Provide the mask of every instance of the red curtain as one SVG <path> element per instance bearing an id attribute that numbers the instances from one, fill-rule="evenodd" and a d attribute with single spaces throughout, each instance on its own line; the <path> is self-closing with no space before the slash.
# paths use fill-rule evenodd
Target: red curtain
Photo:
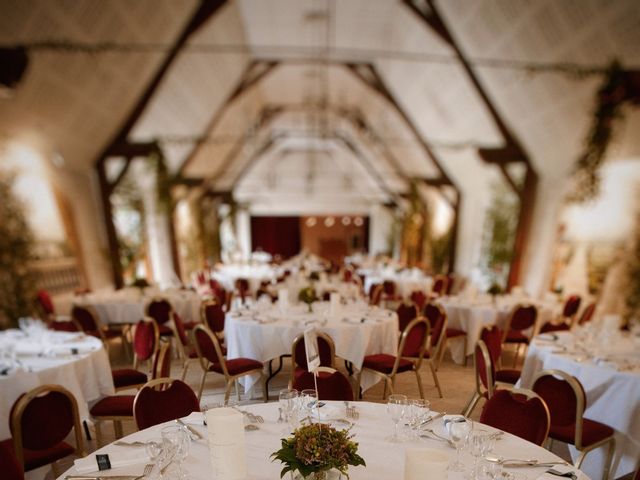
<path id="1" fill-rule="evenodd" d="M 278 254 L 285 258 L 298 254 L 301 248 L 300 223 L 299 217 L 295 216 L 283 216 L 279 217 L 271 216 L 251 216 L 251 225 L 252 251 L 260 249 L 273 255 Z"/>

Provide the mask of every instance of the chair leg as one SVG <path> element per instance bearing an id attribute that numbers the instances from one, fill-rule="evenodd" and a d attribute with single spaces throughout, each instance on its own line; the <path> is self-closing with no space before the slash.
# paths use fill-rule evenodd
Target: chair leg
<path id="1" fill-rule="evenodd" d="M 113 425 L 114 423 L 114 426 L 115 438 L 118 439 L 122 438 L 123 434 L 122 423 L 120 420 L 114 420 Z"/>
<path id="2" fill-rule="evenodd" d="M 51 464 L 51 470 L 53 474 L 54 478 L 55 478 L 59 477 L 61 473 L 57 461 L 53 461 Z"/>
<path id="3" fill-rule="evenodd" d="M 516 368 L 519 355 L 520 349 L 521 344 L 517 343 L 516 342 L 516 347 L 514 355 L 513 367 L 514 369 Z"/>
<path id="4" fill-rule="evenodd" d="M 237 398 L 238 402 L 242 401 L 241 400 L 241 397 L 239 389 L 239 384 L 238 379 L 235 379 L 234 382 L 235 387 L 235 391 Z"/>
<path id="5" fill-rule="evenodd" d="M 432 361 L 428 361 L 429 366 L 431 370 L 435 385 L 438 391 L 440 399 L 441 398 L 443 398 L 442 390 L 441 389 L 437 375 L 437 374 L 433 365 Z"/>
<path id="6" fill-rule="evenodd" d="M 421 378 L 418 370 L 416 370 L 418 369 L 414 370 L 416 377 L 419 390 L 420 396 L 421 399 L 425 399 Z"/>
<path id="7" fill-rule="evenodd" d="M 385 400 L 387 395 L 387 379 L 385 378 L 384 382 L 383 395 L 382 399 Z"/>
<path id="8" fill-rule="evenodd" d="M 385 395 L 382 400 L 386 400 L 387 396 L 386 395 L 386 389 L 388 383 L 389 391 L 389 395 L 393 395 L 394 393 L 394 385 L 392 379 L 388 378 L 385 378 Z"/>
<path id="9" fill-rule="evenodd" d="M 615 452 L 615 438 L 611 436 L 611 440 L 607 443 L 609 444 L 608 448 L 607 455 L 604 466 L 603 477 L 604 480 L 609 480 L 611 477 L 611 470 L 614 452 Z"/>
<path id="10" fill-rule="evenodd" d="M 225 391 L 224 403 L 225 405 L 227 404 L 231 393 L 231 389 L 234 383 L 233 381 L 227 381 Z"/>
<path id="11" fill-rule="evenodd" d="M 182 372 L 181 379 L 184 383 L 189 366 L 189 359 L 186 359 L 184 363 L 183 362 L 183 367 Z"/>
<path id="12" fill-rule="evenodd" d="M 357 396 L 355 397 L 357 400 L 361 400 L 362 398 L 361 379 L 362 374 L 362 370 L 361 368 L 358 372 L 357 379 Z"/>
<path id="13" fill-rule="evenodd" d="M 479 392 L 474 392 L 471 398 L 464 409 L 463 408 L 462 414 L 463 416 L 468 417 L 472 413 L 481 397 L 478 393 Z"/>
<path id="14" fill-rule="evenodd" d="M 436 363 L 435 370 L 437 371 L 443 359 L 444 355 L 445 352 L 449 344 L 449 340 L 445 338 L 441 346 L 440 352 L 436 352 L 438 353 L 437 365 Z"/>
<path id="15" fill-rule="evenodd" d="M 267 389 L 266 378 L 263 373 L 262 375 L 261 373 L 261 377 L 263 388 L 263 392 L 264 402 L 267 403 L 269 399 L 269 394 Z"/>
<path id="16" fill-rule="evenodd" d="M 207 372 L 205 370 L 202 375 L 198 395 L 198 400 L 200 401 L 202 396 L 203 390 Z"/>
<path id="17" fill-rule="evenodd" d="M 102 446 L 102 435 L 101 426 L 102 422 L 100 420 L 94 419 L 94 423 L 96 435 L 96 444 L 97 448 L 101 448 Z"/>

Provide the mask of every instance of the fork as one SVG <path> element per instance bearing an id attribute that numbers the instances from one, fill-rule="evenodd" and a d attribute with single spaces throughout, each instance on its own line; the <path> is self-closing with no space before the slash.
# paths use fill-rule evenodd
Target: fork
<path id="1" fill-rule="evenodd" d="M 348 401 L 344 401 L 346 412 L 346 417 L 355 420 L 359 419 L 359 412 L 357 411 L 355 406 L 350 406 Z"/>
<path id="2" fill-rule="evenodd" d="M 431 434 L 433 436 L 424 435 L 420 435 L 421 437 L 434 439 L 442 441 L 446 443 L 450 446 L 454 448 L 456 448 L 453 442 L 449 439 L 436 433 L 433 429 L 425 429 L 421 431 L 423 431 Z"/>

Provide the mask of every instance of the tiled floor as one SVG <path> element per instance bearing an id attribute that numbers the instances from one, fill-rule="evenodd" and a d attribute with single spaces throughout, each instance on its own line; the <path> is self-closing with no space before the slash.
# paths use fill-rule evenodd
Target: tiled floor
<path id="1" fill-rule="evenodd" d="M 446 354 L 437 374 L 441 384 L 444 398 L 439 398 L 428 365 L 422 365 L 421 373 L 426 397 L 431 403 L 432 409 L 449 413 L 460 413 L 474 390 L 474 378 L 472 360 L 468 366 L 456 365 L 452 361 Z M 224 393 L 224 382 L 222 377 L 210 374 L 206 382 L 201 405 L 222 402 Z M 276 401 L 280 390 L 287 387 L 290 372 L 289 363 L 285 360 L 284 369 L 269 383 L 269 401 Z M 398 375 L 396 383 L 396 392 L 405 394 L 412 398 L 419 398 L 415 376 L 411 373 Z M 116 344 L 110 349 L 113 368 L 128 366 L 125 354 L 120 346 Z M 192 364 L 185 381 L 197 391 L 201 375 L 200 365 Z M 382 381 L 364 394 L 364 401 L 382 402 Z M 28 480 L 38 480 L 54 478 L 48 466 L 27 474 Z M 103 431 L 105 444 L 114 441 L 114 435 L 110 422 L 106 422 Z M 248 402 L 262 402 L 262 391 L 251 395 L 242 394 L 242 400 Z M 172 365 L 172 376 L 178 379 L 181 375 L 181 360 L 174 359 Z M 85 449 L 89 452 L 96 450 L 95 432 L 91 426 L 92 441 L 85 442 Z M 134 422 L 125 422 L 124 427 L 125 434 L 135 431 Z M 71 465 L 72 459 L 60 461 L 60 473 Z M 566 458 L 568 454 L 566 447 L 560 445 L 556 453 Z M 481 403 L 473 413 L 472 418 L 478 419 L 481 409 Z M 134 392 L 120 392 L 124 394 L 133 394 Z"/>

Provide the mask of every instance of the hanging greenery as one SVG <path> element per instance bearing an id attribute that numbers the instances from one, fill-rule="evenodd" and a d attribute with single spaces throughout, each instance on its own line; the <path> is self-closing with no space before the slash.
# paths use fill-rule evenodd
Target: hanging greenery
<path id="1" fill-rule="evenodd" d="M 581 203 L 596 199 L 600 192 L 600 168 L 605 158 L 605 154 L 613 136 L 613 130 L 616 120 L 622 119 L 621 107 L 626 97 L 626 87 L 624 74 L 618 62 L 614 61 L 609 70 L 605 82 L 599 90 L 597 96 L 597 105 L 592 126 L 589 133 L 584 151 L 576 163 L 573 180 L 573 188 L 568 197 L 568 202 Z"/>
<path id="2" fill-rule="evenodd" d="M 33 309 L 33 301 L 35 297 L 35 279 L 29 268 L 29 264 L 33 257 L 34 237 L 26 219 L 25 206 L 15 195 L 12 189 L 16 176 L 11 172 L 0 170 L 0 318 L 0 324 L 16 326 L 18 318 L 30 315 Z"/>

